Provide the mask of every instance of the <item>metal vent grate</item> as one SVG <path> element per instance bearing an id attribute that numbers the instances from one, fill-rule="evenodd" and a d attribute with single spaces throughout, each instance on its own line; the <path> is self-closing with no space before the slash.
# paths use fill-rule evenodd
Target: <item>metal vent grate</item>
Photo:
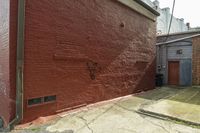
<path id="1" fill-rule="evenodd" d="M 56 95 L 52 96 L 48 96 L 44 97 L 44 102 L 51 102 L 56 101 Z"/>
<path id="2" fill-rule="evenodd" d="M 33 99 L 29 99 L 28 102 L 29 107 L 30 106 L 38 104 L 41 104 L 42 102 L 42 98 L 35 98 Z"/>
<path id="3" fill-rule="evenodd" d="M 41 105 L 42 104 L 54 102 L 56 101 L 56 95 L 51 95 L 53 96 L 47 96 L 36 98 L 28 99 L 28 106 Z"/>

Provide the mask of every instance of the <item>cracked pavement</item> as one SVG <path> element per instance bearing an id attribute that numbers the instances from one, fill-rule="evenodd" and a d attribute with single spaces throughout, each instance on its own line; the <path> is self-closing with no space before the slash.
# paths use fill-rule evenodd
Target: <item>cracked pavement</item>
<path id="1" fill-rule="evenodd" d="M 200 133 L 200 129 L 194 128 L 184 125 L 179 124 L 169 121 L 162 120 L 146 116 L 136 113 L 136 112 L 141 106 L 156 102 L 165 97 L 170 97 L 179 93 L 180 89 L 170 90 L 171 89 L 166 87 L 161 89 L 157 89 L 150 91 L 134 95 L 120 98 L 110 101 L 96 104 L 78 109 L 78 111 L 59 114 L 57 119 L 45 124 L 35 125 L 31 125 L 25 128 L 17 128 L 11 132 L 14 133 L 71 133 Z"/>

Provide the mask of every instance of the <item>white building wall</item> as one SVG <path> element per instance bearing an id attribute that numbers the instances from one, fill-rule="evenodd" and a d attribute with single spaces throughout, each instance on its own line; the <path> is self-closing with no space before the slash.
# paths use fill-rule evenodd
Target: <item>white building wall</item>
<path id="1" fill-rule="evenodd" d="M 153 2 L 150 0 L 141 0 L 146 3 L 150 6 L 157 10 L 160 14 L 160 15 L 157 19 L 157 34 L 167 34 L 168 32 L 169 27 L 171 18 L 170 7 L 161 9 L 159 6 L 159 2 L 156 0 Z M 181 18 L 181 19 L 174 17 L 173 16 L 172 25 L 171 23 L 170 33 L 181 32 L 188 31 L 188 27 L 187 26 L 184 22 L 184 19 Z"/>

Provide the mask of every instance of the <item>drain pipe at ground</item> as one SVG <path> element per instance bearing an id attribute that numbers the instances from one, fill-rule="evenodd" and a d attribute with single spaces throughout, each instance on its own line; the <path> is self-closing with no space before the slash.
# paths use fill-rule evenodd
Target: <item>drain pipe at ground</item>
<path id="1" fill-rule="evenodd" d="M 11 121 L 8 126 L 5 130 L 9 131 L 9 130 L 13 129 L 15 125 L 19 123 L 23 118 L 23 79 L 24 61 L 24 38 L 25 20 L 25 0 L 18 0 L 18 20 L 17 37 L 17 46 L 16 69 L 16 115 L 14 119 L 14 120 Z"/>

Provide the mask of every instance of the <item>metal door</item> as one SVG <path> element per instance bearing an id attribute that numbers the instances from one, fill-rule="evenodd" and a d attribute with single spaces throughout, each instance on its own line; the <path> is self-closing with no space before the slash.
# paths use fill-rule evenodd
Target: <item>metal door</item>
<path id="1" fill-rule="evenodd" d="M 188 60 L 181 60 L 180 65 L 180 85 L 187 86 L 193 85 L 192 84 L 192 63 L 191 59 L 186 59 Z"/>
<path id="2" fill-rule="evenodd" d="M 179 61 L 169 61 L 168 64 L 168 84 L 171 85 L 179 85 Z"/>

